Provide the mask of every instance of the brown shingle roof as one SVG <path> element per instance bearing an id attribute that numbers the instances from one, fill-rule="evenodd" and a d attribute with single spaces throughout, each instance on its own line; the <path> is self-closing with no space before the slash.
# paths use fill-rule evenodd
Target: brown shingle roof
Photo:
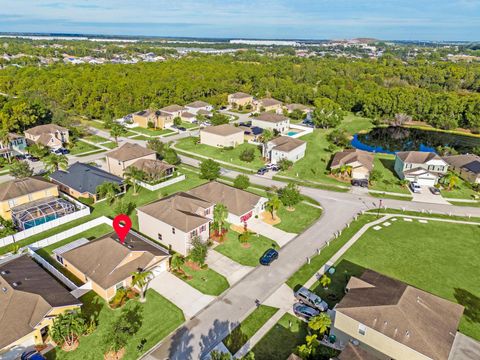
<path id="1" fill-rule="evenodd" d="M 288 120 L 288 118 L 280 114 L 265 112 L 257 116 L 256 119 L 263 121 L 275 123 L 278 123 L 283 121 Z"/>
<path id="2" fill-rule="evenodd" d="M 459 155 L 447 156 L 443 157 L 444 161 L 456 168 L 461 168 L 467 171 L 469 171 L 475 174 L 480 174 L 480 156 L 472 154 L 465 154 L 463 155 Z"/>
<path id="3" fill-rule="evenodd" d="M 377 357 L 358 346 L 354 346 L 352 343 L 348 343 L 348 344 L 338 357 L 339 360 L 380 360 Z"/>
<path id="4" fill-rule="evenodd" d="M 281 101 L 271 98 L 262 98 L 264 99 L 260 99 L 259 102 L 262 106 L 266 107 L 268 106 L 281 105 L 282 103 Z"/>
<path id="5" fill-rule="evenodd" d="M 238 99 L 246 98 L 248 97 L 252 97 L 252 95 L 246 93 L 240 92 L 235 92 L 237 93 L 230 94 L 231 98 Z"/>
<path id="6" fill-rule="evenodd" d="M 195 101 L 185 105 L 188 107 L 196 108 L 200 108 L 208 106 L 210 106 L 210 104 L 206 102 L 202 101 Z"/>
<path id="7" fill-rule="evenodd" d="M 7 272 L 4 274 L 0 274 L 0 330 L 0 349 L 31 333 L 36 325 L 43 320 L 44 316 L 50 312 L 53 308 L 58 307 L 81 305 L 80 301 L 74 297 L 58 282 L 49 274 L 35 262 L 26 255 L 21 256 L 0 264 L 0 271 Z"/>
<path id="8" fill-rule="evenodd" d="M 371 270 L 366 270 L 360 278 L 365 284 L 358 282 L 347 285 L 348 292 L 336 307 L 336 311 L 341 313 L 423 354 L 433 359 L 440 360 L 447 360 L 451 349 L 463 310 L 462 306 L 408 285 L 400 281 L 388 277 Z"/>
<path id="9" fill-rule="evenodd" d="M 195 115 L 189 112 L 183 112 L 182 115 L 182 117 L 187 118 L 194 118 L 195 116 Z"/>
<path id="10" fill-rule="evenodd" d="M 165 107 L 161 108 L 160 111 L 165 112 L 171 113 L 172 112 L 182 111 L 186 109 L 185 108 L 176 104 L 175 104 Z"/>
<path id="11" fill-rule="evenodd" d="M 404 152 L 397 152 L 396 154 L 403 162 L 412 163 L 422 164 L 434 159 L 437 160 L 442 160 L 442 158 L 436 154 L 432 152 L 410 151 L 406 151 Z"/>
<path id="12" fill-rule="evenodd" d="M 55 124 L 46 124 L 44 125 L 40 125 L 26 130 L 25 133 L 28 133 L 32 135 L 36 136 L 47 133 L 53 133 L 57 131 L 65 132 L 69 130 L 68 129 L 57 125 Z"/>
<path id="13" fill-rule="evenodd" d="M 229 212 L 237 216 L 241 216 L 252 210 L 259 201 L 260 201 L 261 197 L 246 191 L 238 189 L 228 185 L 214 181 L 199 186 L 188 191 L 188 193 L 214 204 L 222 203 L 227 207 Z"/>
<path id="14" fill-rule="evenodd" d="M 119 148 L 112 151 L 107 154 L 107 156 L 120 161 L 127 161 L 139 158 L 153 154 L 155 154 L 155 151 L 146 148 L 134 143 L 125 143 Z"/>
<path id="15" fill-rule="evenodd" d="M 278 151 L 287 152 L 289 152 L 305 144 L 305 141 L 304 141 L 294 138 L 287 136 L 280 136 L 270 141 L 270 143 L 274 144 L 275 145 L 274 149 Z"/>
<path id="16" fill-rule="evenodd" d="M 12 180 L 1 184 L 0 189 L 0 201 L 4 201 L 16 198 L 22 196 L 34 193 L 40 191 L 58 187 L 56 185 L 39 178 L 35 177 L 30 178 Z"/>
<path id="17" fill-rule="evenodd" d="M 239 133 L 243 133 L 243 130 L 239 128 L 229 124 L 223 124 L 221 125 L 213 126 L 209 126 L 202 129 L 201 132 L 211 133 L 214 134 L 218 135 L 225 136 L 231 135 Z"/>
<path id="18" fill-rule="evenodd" d="M 361 163 L 365 167 L 369 170 L 373 169 L 374 154 L 368 152 L 356 149 L 347 149 L 347 150 L 339 152 L 335 154 L 330 167 L 333 169 L 337 168 L 343 165 L 348 165 L 357 162 Z"/>
<path id="19" fill-rule="evenodd" d="M 184 232 L 189 232 L 199 227 L 204 224 L 209 223 L 210 219 L 198 214 L 199 210 L 203 210 L 212 207 L 214 204 L 191 194 L 180 192 L 139 208 L 137 210 L 151 216 Z"/>
<path id="20" fill-rule="evenodd" d="M 174 166 L 164 162 L 160 160 L 146 159 L 139 159 L 129 166 L 134 167 L 146 173 L 151 174 L 159 174 L 168 170 L 174 168 Z"/>
<path id="21" fill-rule="evenodd" d="M 168 251 L 152 245 L 144 241 L 130 232 L 127 236 L 123 245 L 118 240 L 117 235 L 111 234 L 96 240 L 90 242 L 68 251 L 64 252 L 61 256 L 70 263 L 87 277 L 105 289 L 107 289 L 124 280 L 130 277 L 132 273 L 141 269 L 146 269 L 151 267 L 159 262 L 168 256 Z"/>

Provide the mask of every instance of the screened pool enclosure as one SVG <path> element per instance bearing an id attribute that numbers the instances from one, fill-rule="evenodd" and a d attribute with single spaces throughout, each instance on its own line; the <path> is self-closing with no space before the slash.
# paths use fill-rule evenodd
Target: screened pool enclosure
<path id="1" fill-rule="evenodd" d="M 50 197 L 48 198 L 42 199 L 18 206 L 12 209 L 12 220 L 16 228 L 20 230 L 25 230 L 53 220 L 75 212 L 77 207 L 63 198 Z"/>

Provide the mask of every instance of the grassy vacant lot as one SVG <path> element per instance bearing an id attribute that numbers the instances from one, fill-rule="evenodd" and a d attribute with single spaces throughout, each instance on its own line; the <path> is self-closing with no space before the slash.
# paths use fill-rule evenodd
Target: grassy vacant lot
<path id="1" fill-rule="evenodd" d="M 218 148 L 202 144 L 196 144 L 195 139 L 197 138 L 189 137 L 178 140 L 175 147 L 181 150 L 188 151 L 214 159 L 226 162 L 256 170 L 263 166 L 264 162 L 261 157 L 261 150 L 255 145 L 246 143 L 239 145 L 233 149 L 230 150 Z M 248 162 L 240 160 L 239 156 L 245 149 L 254 149 L 255 157 L 252 162 Z"/>
<path id="2" fill-rule="evenodd" d="M 186 279 L 180 278 L 196 289 L 205 294 L 209 295 L 218 296 L 228 288 L 229 284 L 226 278 L 213 270 L 208 268 L 206 269 L 194 270 L 187 266 L 183 264 L 182 269 L 186 275 L 193 277 L 190 279 Z"/>
<path id="3" fill-rule="evenodd" d="M 278 310 L 278 308 L 268 306 L 264 305 L 260 305 L 240 324 L 234 330 L 234 331 L 225 338 L 223 342 L 230 352 L 231 354 L 235 354 Z"/>
<path id="4" fill-rule="evenodd" d="M 321 183 L 335 185 L 344 185 L 346 184 L 330 176 L 327 168 L 332 158 L 333 154 L 327 150 L 329 143 L 326 137 L 328 133 L 332 131 L 331 129 L 315 129 L 313 133 L 307 135 L 300 138 L 302 140 L 307 141 L 307 150 L 304 158 L 296 162 L 290 170 L 282 172 L 279 174 L 291 177 L 297 177 L 301 180 L 315 181 Z M 350 135 L 362 131 L 367 131 L 373 127 L 370 119 L 364 118 L 349 114 L 345 118 L 339 127 L 346 130 Z"/>
<path id="5" fill-rule="evenodd" d="M 100 150 L 100 148 L 82 141 L 80 140 L 79 140 L 75 142 L 73 147 L 71 148 L 70 149 L 70 153 L 71 155 L 75 155 L 96 150 Z"/>
<path id="6" fill-rule="evenodd" d="M 375 154 L 374 168 L 380 170 L 382 174 L 382 179 L 372 184 L 370 188 L 374 190 L 379 190 L 389 192 L 395 192 L 399 193 L 410 194 L 409 190 L 405 187 L 400 186 L 399 183 L 400 180 L 396 174 L 394 168 L 395 156 L 387 154 Z"/>
<path id="7" fill-rule="evenodd" d="M 275 227 L 287 232 L 295 233 L 299 233 L 303 231 L 308 227 L 314 223 L 321 215 L 322 211 L 320 208 L 312 206 L 304 203 L 300 203 L 295 206 L 295 211 L 291 211 L 287 210 L 285 206 L 282 205 L 277 212 L 277 213 L 281 220 L 279 224 L 275 225 Z"/>
<path id="8" fill-rule="evenodd" d="M 129 308 L 138 307 L 138 311 L 142 314 L 142 325 L 138 332 L 128 340 L 123 360 L 136 359 L 180 325 L 185 320 L 182 311 L 172 303 L 151 289 L 147 291 L 147 300 L 144 304 L 136 301 L 129 301 L 124 307 Z M 66 353 L 59 349 L 55 349 L 47 353 L 47 359 L 52 360 L 66 360 L 103 359 L 105 338 L 108 334 L 109 327 L 119 313 L 119 310 L 112 310 L 104 303 L 105 302 L 92 291 L 85 295 L 80 299 L 84 304 L 82 308 L 82 313 L 88 316 L 97 313 L 98 324 L 97 328 L 93 334 L 87 337 L 85 336 L 80 339 L 80 345 L 75 351 Z M 144 346 L 139 348 L 142 341 L 145 342 Z"/>
<path id="9" fill-rule="evenodd" d="M 239 233 L 232 230 L 229 230 L 223 243 L 217 246 L 214 250 L 222 254 L 243 265 L 256 267 L 259 263 L 259 259 L 268 248 L 279 248 L 276 242 L 261 235 L 253 235 L 249 241 L 250 247 L 246 248 L 239 242 L 238 237 Z"/>
<path id="10" fill-rule="evenodd" d="M 480 252 L 471 249 L 478 249 L 480 236 L 480 226 L 446 223 L 431 220 L 426 224 L 420 223 L 416 220 L 410 223 L 400 219 L 389 226 L 377 231 L 370 229 L 347 251 L 337 265 L 337 270 L 327 294 L 317 283 L 314 287 L 321 297 L 330 298 L 329 293 L 337 296 L 338 300 L 342 297 L 347 275 L 360 274 L 363 268 L 369 268 L 464 306 L 465 310 L 459 328 L 461 332 L 480 341 L 480 288 L 477 283 L 480 276 Z"/>

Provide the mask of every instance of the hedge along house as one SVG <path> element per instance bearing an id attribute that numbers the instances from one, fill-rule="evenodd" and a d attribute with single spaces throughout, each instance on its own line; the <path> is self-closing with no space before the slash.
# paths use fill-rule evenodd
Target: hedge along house
<path id="1" fill-rule="evenodd" d="M 34 261 L 25 254 L 0 264 L 0 358 L 18 358 L 14 355 L 20 355 L 26 348 L 42 344 L 48 339 L 49 329 L 57 315 L 80 308 L 82 303 L 68 292 L 57 280 Z"/>
<path id="2" fill-rule="evenodd" d="M 111 234 L 93 241 L 81 239 L 54 250 L 56 260 L 80 280 L 89 285 L 99 296 L 108 301 L 114 297 L 118 289 L 132 287 L 132 273 L 139 271 L 151 271 L 154 277 L 168 269 L 169 251 L 133 232 L 129 232 L 123 244 L 119 242 L 117 235 Z"/>
<path id="3" fill-rule="evenodd" d="M 201 198 L 195 196 L 184 192 L 179 192 L 139 208 L 137 210 L 139 229 L 142 233 L 169 246 L 175 251 L 183 255 L 187 255 L 191 247 L 191 240 L 198 236 L 202 241 L 207 241 L 210 234 L 210 230 L 209 225 L 212 220 L 214 204 Z"/>
<path id="4" fill-rule="evenodd" d="M 123 177 L 125 170 L 130 166 L 134 164 L 137 160 L 144 159 L 156 160 L 156 152 L 152 150 L 133 143 L 125 143 L 119 148 L 109 152 L 106 155 L 106 162 L 107 168 L 109 173 L 113 174 L 119 177 Z"/>
<path id="5" fill-rule="evenodd" d="M 214 204 L 224 204 L 228 210 L 228 221 L 233 224 L 246 224 L 249 220 L 263 212 L 267 201 L 267 199 L 249 192 L 215 181 L 210 182 L 199 186 L 188 191 L 188 193 L 202 199 Z"/>
<path id="6" fill-rule="evenodd" d="M 51 181 L 59 186 L 60 190 L 73 197 L 78 199 L 83 198 L 90 199 L 94 202 L 101 200 L 96 189 L 101 185 L 108 182 L 116 184 L 120 187 L 120 193 L 124 193 L 126 189 L 126 185 L 123 180 L 123 179 L 110 173 L 88 164 L 77 162 L 70 166 L 67 171 L 59 170 L 56 171 L 50 175 Z"/>

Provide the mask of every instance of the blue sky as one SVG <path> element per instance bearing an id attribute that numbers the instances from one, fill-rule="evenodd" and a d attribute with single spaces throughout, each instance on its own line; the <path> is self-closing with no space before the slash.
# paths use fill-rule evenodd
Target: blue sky
<path id="1" fill-rule="evenodd" d="M 362 37 L 372 37 L 381 39 L 414 40 L 457 40 L 480 41 L 480 0 L 279 0 L 138 0 L 134 1 L 116 0 L 77 1 L 45 0 L 0 0 L 0 32 L 33 32 L 107 34 L 207 37 L 332 39 Z"/>

